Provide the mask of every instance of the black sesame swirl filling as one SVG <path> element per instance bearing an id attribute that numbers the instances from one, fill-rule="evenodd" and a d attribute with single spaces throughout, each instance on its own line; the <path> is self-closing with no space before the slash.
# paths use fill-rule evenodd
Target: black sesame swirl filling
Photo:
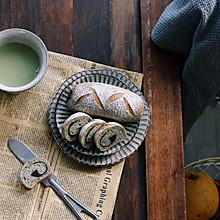
<path id="1" fill-rule="evenodd" d="M 90 127 L 88 132 L 85 137 L 85 142 L 88 144 L 90 144 L 94 142 L 94 138 L 92 137 L 94 137 L 94 133 L 95 133 L 97 129 L 97 125 L 94 124 L 94 125 Z"/>
<path id="2" fill-rule="evenodd" d="M 102 136 L 100 140 L 100 144 L 103 148 L 108 147 L 114 143 L 117 138 L 117 135 L 115 134 L 111 136 L 108 136 L 107 132 L 106 134 Z M 105 144 L 108 143 L 107 145 Z"/>
<path id="3" fill-rule="evenodd" d="M 80 120 L 76 121 L 75 121 L 69 124 L 68 131 L 68 135 L 71 137 L 77 136 L 76 135 L 79 131 L 79 129 L 76 129 L 76 126 L 74 126 L 78 124 L 76 123 Z"/>

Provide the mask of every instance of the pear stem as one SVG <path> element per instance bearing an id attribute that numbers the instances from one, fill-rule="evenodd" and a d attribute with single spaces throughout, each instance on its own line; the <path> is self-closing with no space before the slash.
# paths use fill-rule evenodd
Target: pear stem
<path id="1" fill-rule="evenodd" d="M 192 173 L 190 173 L 189 179 L 194 180 L 198 179 L 197 178 L 196 175 L 195 175 Z"/>

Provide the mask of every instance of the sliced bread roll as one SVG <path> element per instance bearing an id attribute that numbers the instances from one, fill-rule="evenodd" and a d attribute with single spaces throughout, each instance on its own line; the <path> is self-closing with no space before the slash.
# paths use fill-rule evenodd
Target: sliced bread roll
<path id="1" fill-rule="evenodd" d="M 118 121 L 127 122 L 134 122 L 140 120 L 143 112 L 144 107 L 144 103 L 141 97 L 135 93 L 129 90 L 120 87 L 107 84 L 103 83 L 89 82 L 85 83 L 77 84 L 73 89 L 71 97 L 67 103 L 67 107 L 71 110 L 76 112 L 81 111 L 87 113 L 91 115 L 104 117 Z"/>
<path id="2" fill-rule="evenodd" d="M 40 182 L 52 174 L 52 170 L 48 161 L 44 159 L 40 158 L 35 158 L 30 160 L 25 163 L 21 170 L 20 176 L 21 180 L 26 187 L 30 189 L 31 188 L 33 188 L 36 184 Z"/>
<path id="3" fill-rule="evenodd" d="M 80 131 L 79 136 L 79 141 L 82 146 L 87 149 L 88 149 L 95 145 L 94 140 L 94 135 L 99 128 L 103 126 L 106 122 L 100 119 L 95 119 L 91 121 L 88 124 L 84 125 Z"/>
<path id="4" fill-rule="evenodd" d="M 74 114 L 67 118 L 62 127 L 62 133 L 64 137 L 67 141 L 71 142 L 77 139 L 79 135 L 79 133 L 82 127 L 86 124 L 92 120 L 92 118 L 88 115 L 84 113 L 80 112 L 78 112 Z"/>
<path id="5" fill-rule="evenodd" d="M 109 122 L 104 125 L 95 133 L 94 140 L 97 147 L 98 148 L 102 151 L 105 151 L 111 148 L 125 139 L 127 135 L 126 131 L 124 127 L 118 123 L 114 122 Z"/>

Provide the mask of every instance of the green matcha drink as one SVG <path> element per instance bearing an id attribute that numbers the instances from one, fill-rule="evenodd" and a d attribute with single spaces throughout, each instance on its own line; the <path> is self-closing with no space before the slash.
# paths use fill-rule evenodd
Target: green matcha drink
<path id="1" fill-rule="evenodd" d="M 11 87 L 17 87 L 22 86 L 32 81 L 37 75 L 39 70 L 40 64 L 39 59 L 37 55 L 33 49 L 26 45 L 18 43 L 10 43 L 0 47 L 0 84 Z"/>

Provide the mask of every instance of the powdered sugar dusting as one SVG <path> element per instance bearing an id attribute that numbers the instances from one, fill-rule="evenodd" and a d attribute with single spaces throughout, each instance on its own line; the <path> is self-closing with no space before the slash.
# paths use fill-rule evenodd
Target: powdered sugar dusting
<path id="1" fill-rule="evenodd" d="M 136 94 L 128 90 L 115 86 L 107 84 L 101 83 L 94 83 L 82 83 L 75 86 L 72 96 L 68 102 L 67 105 L 70 110 L 77 111 L 82 111 L 87 113 L 91 115 L 101 116 L 114 119 L 118 121 L 129 122 L 136 121 L 140 119 L 143 111 L 143 106 L 144 106 L 142 98 Z M 87 98 L 78 104 L 74 105 L 80 97 L 84 96 L 87 95 Z M 126 99 L 132 111 L 129 110 L 124 101 Z M 112 99 L 112 96 L 118 94 L 118 99 Z M 94 90 L 96 95 L 94 97 Z"/>

